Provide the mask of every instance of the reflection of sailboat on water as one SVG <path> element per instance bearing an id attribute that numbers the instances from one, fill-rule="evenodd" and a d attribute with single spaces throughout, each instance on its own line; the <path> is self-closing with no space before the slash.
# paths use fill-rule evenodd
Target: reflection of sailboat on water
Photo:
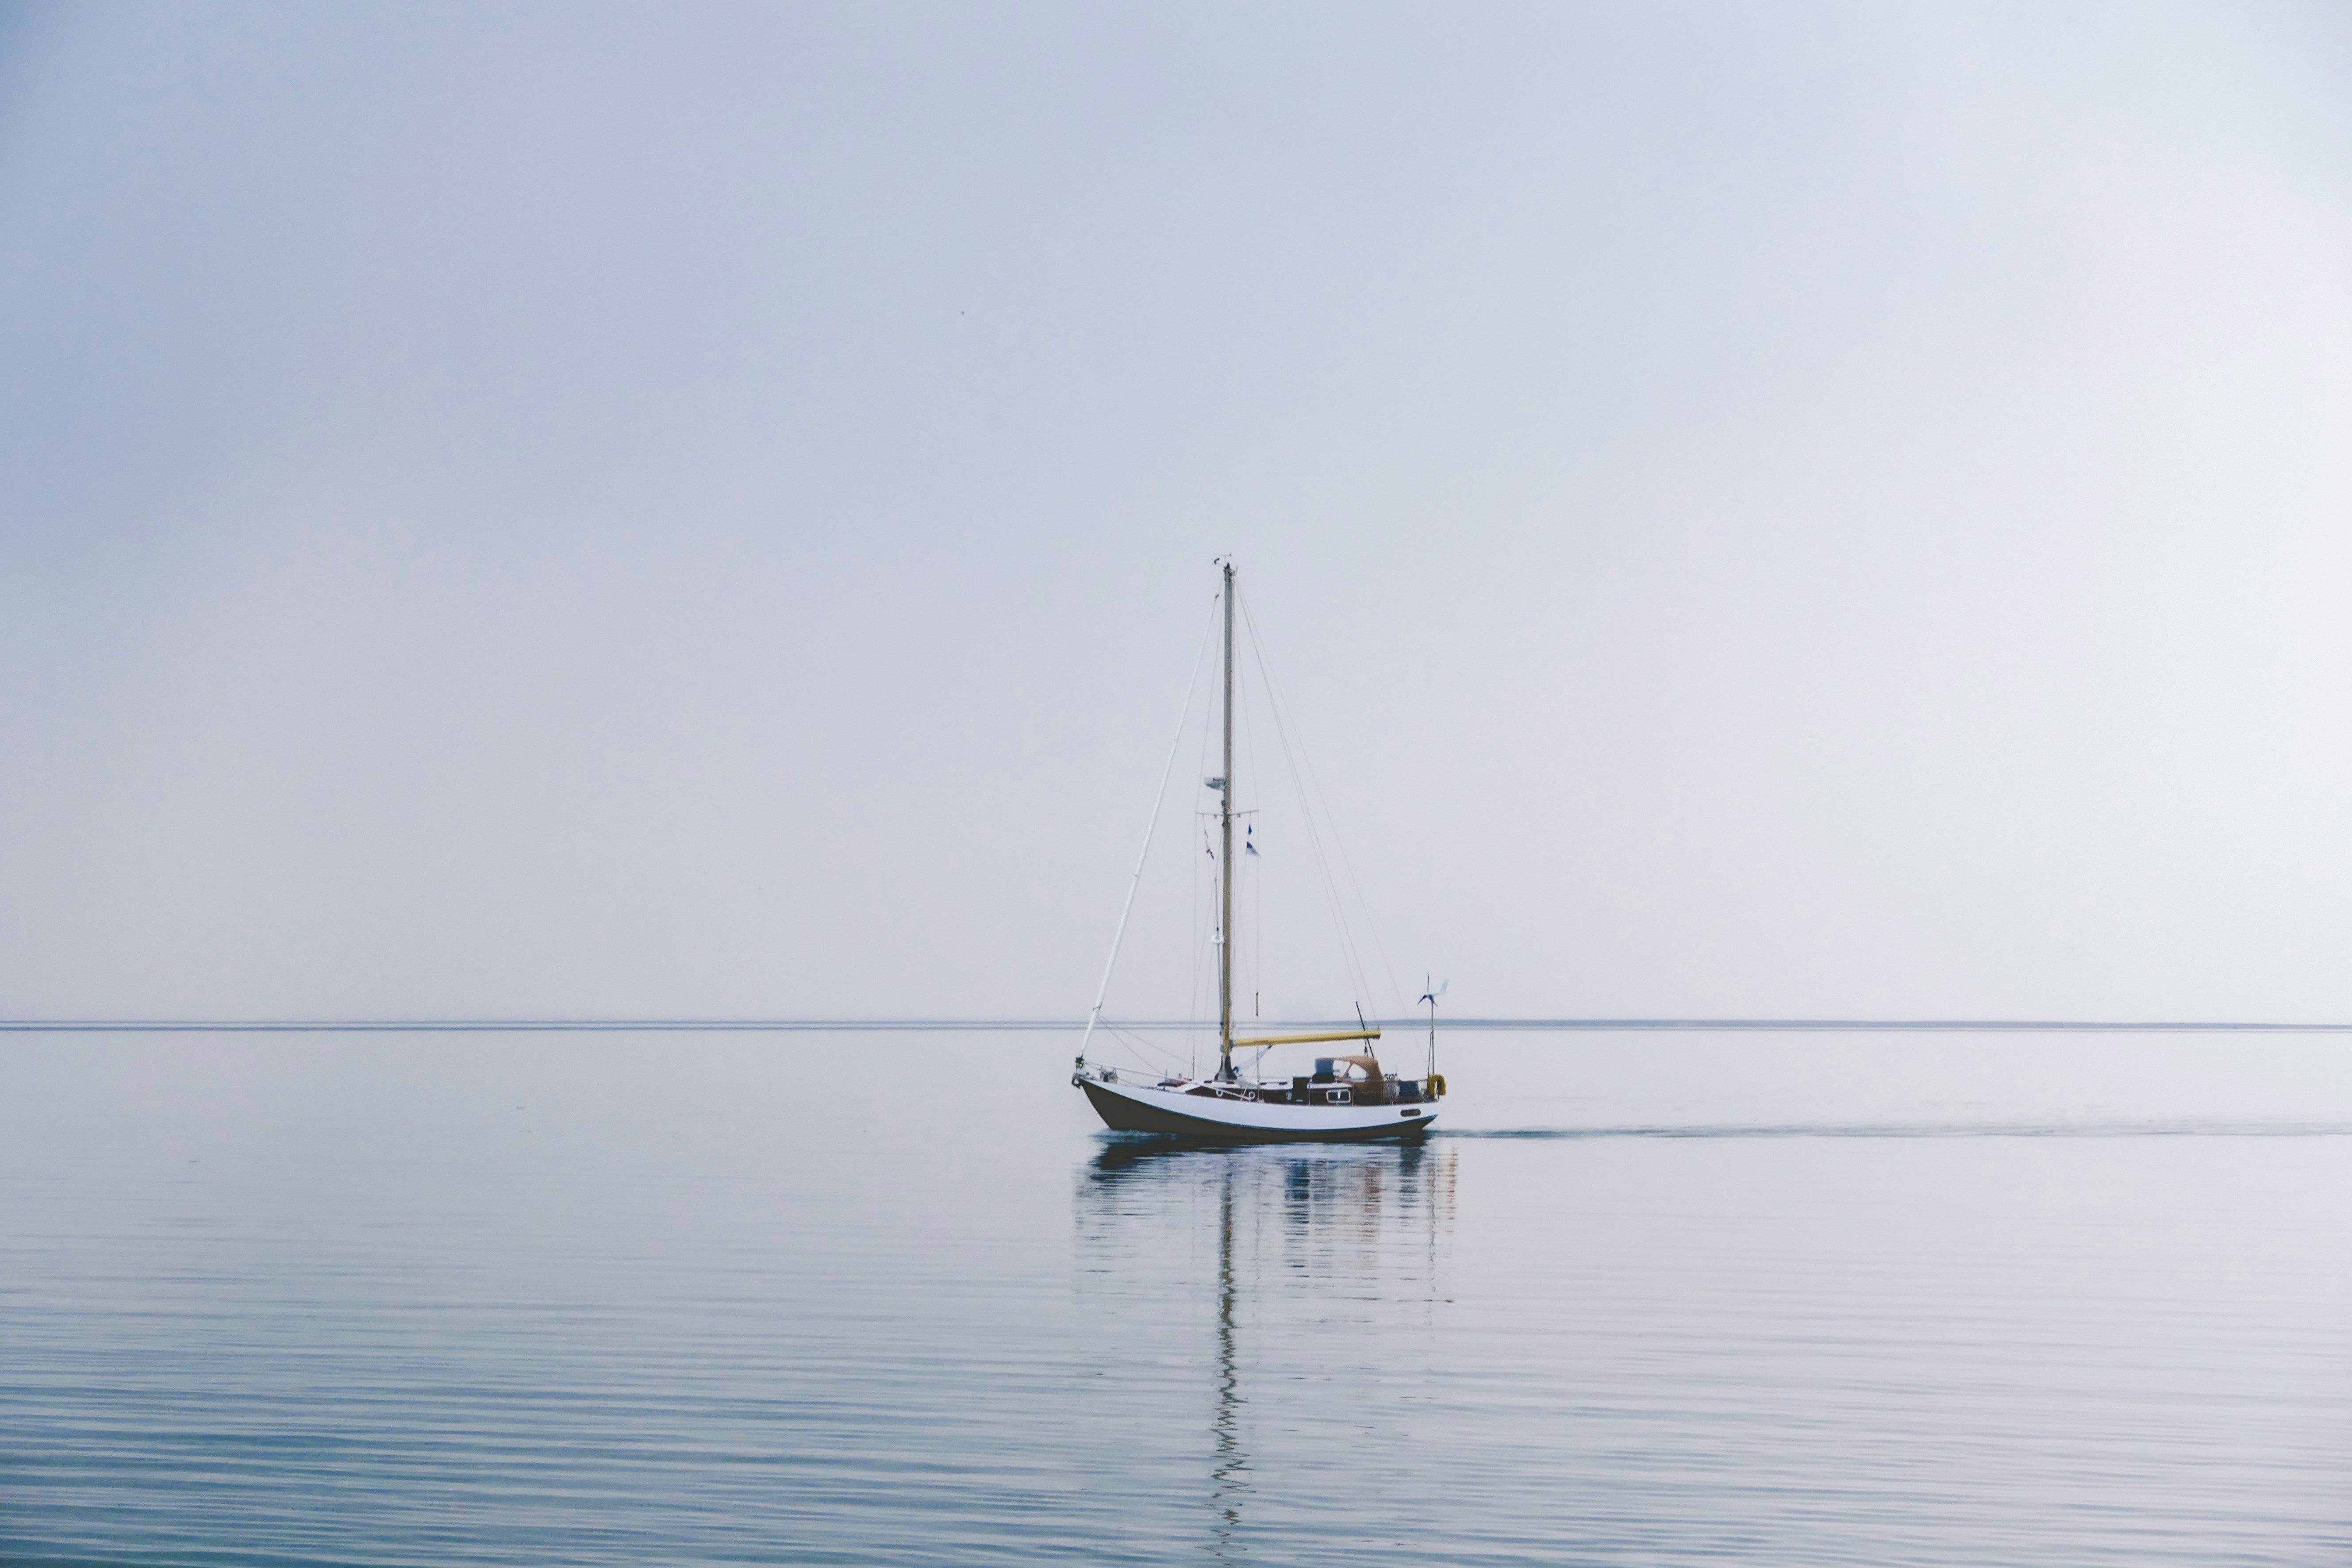
<path id="1" fill-rule="evenodd" d="M 1213 1151 L 1132 1141 L 1108 1145 L 1084 1168 L 1076 1211 L 1080 1260 L 1099 1263 L 1081 1275 L 1110 1281 L 1118 1300 L 1096 1305 L 1114 1341 L 1150 1342 L 1161 1356 L 1200 1344 L 1201 1308 L 1209 1306 L 1208 1523 L 1215 1556 L 1238 1549 L 1245 1508 L 1268 1450 L 1319 1418 L 1352 1422 L 1364 1411 L 1365 1374 L 1412 1383 L 1411 1342 L 1429 1344 L 1444 1249 L 1453 1224 L 1455 1151 L 1440 1143 L 1353 1149 Z M 1333 1344 L 1349 1345 L 1350 1399 L 1328 1407 L 1312 1391 L 1330 1375 Z M 1389 1353 L 1365 1360 L 1375 1335 Z M 1213 1305 L 1199 1288 L 1213 1274 Z M 1203 1258 L 1200 1244 L 1213 1236 L 1213 1254 Z M 1213 1232 L 1201 1224 L 1213 1205 Z M 1271 1416 L 1272 1439 L 1258 1438 Z M 1315 1463 L 1328 1453 L 1310 1444 Z"/>
<path id="2" fill-rule="evenodd" d="M 1433 997 L 1431 1063 L 1425 1078 L 1415 1081 L 1384 1071 L 1370 1047 L 1381 1032 L 1360 1019 L 1355 1028 L 1236 1038 L 1234 1028 L 1234 568 L 1223 562 L 1221 604 L 1223 629 L 1223 770 L 1203 783 L 1218 792 L 1215 936 L 1218 990 L 1219 1068 L 1205 1080 L 1167 1070 L 1154 1081 L 1122 1080 L 1118 1068 L 1087 1060 L 1086 1049 L 1102 1018 L 1102 994 L 1090 1014 L 1072 1079 L 1108 1126 L 1115 1130 L 1227 1142 L 1317 1141 L 1349 1142 L 1422 1138 L 1436 1120 L 1445 1084 L 1434 1070 Z M 1313 1070 L 1278 1078 L 1261 1077 L 1265 1051 L 1271 1047 L 1360 1042 L 1360 1053 L 1315 1058 Z M 1235 1051 L 1257 1049 L 1252 1076 L 1244 1077 L 1234 1065 Z M 1103 984 L 1106 995 L 1120 940 L 1116 937 Z"/>

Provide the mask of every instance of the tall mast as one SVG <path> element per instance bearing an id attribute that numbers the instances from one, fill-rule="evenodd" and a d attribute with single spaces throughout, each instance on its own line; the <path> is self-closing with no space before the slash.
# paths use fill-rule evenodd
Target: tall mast
<path id="1" fill-rule="evenodd" d="M 1232 827 L 1233 783 L 1234 570 L 1230 559 L 1223 563 L 1223 771 L 1219 780 L 1221 836 L 1219 956 L 1221 1080 L 1233 1078 L 1233 917 L 1234 891 Z"/>

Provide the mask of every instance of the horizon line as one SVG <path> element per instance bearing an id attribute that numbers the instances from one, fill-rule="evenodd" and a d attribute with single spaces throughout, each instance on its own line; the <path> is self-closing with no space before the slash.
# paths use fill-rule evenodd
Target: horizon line
<path id="1" fill-rule="evenodd" d="M 838 1032 L 1061 1032 L 1084 1030 L 1086 1019 L 1045 1019 L 578 1018 L 574 1019 L 0 1019 L 0 1034 L 127 1033 L 249 1034 L 279 1033 L 808 1033 Z M 1821 1033 L 2352 1034 L 2352 1022 L 1967 1018 L 1440 1017 L 1436 1027 L 1446 1031 Z M 1183 1021 L 1106 1021 L 1105 1029 L 1158 1032 L 1211 1031 L 1213 1026 Z M 1423 1029 L 1431 1023 L 1426 1016 L 1371 1020 L 1381 1029 Z M 1296 1020 L 1297 1025 L 1342 1026 L 1358 1020 Z"/>

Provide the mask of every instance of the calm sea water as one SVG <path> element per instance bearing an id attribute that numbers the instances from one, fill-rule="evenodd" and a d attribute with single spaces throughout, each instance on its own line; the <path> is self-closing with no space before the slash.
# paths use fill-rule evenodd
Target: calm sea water
<path id="1" fill-rule="evenodd" d="M 2011 1564 L 2342 1563 L 2352 1550 L 2352 1041 L 2235 1039 L 1469 1037 L 1445 1046 L 1452 1127 L 1423 1147 L 1172 1152 L 1110 1142 L 1066 1084 L 1070 1037 L 10 1037 L 0 1055 L 0 1558 L 79 1563 L 1294 1563 Z"/>

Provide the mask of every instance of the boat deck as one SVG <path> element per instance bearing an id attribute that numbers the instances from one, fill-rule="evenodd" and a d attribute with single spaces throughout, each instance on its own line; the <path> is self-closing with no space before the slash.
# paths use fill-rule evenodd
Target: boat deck
<path id="1" fill-rule="evenodd" d="M 1362 1080 L 1339 1079 L 1328 1075 L 1300 1076 L 1286 1079 L 1193 1080 L 1169 1078 L 1152 1086 L 1164 1091 L 1277 1105 L 1415 1105 L 1433 1102 L 1436 1097 L 1428 1093 L 1425 1081 L 1388 1077 L 1377 1085 Z"/>

